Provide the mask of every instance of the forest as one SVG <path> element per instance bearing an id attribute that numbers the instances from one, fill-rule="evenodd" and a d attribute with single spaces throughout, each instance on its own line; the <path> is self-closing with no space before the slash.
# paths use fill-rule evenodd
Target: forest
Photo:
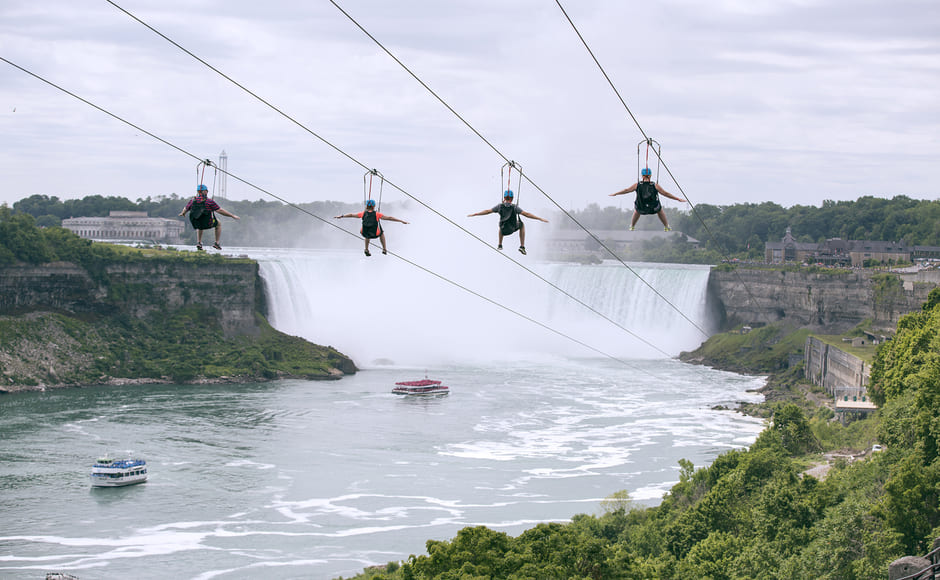
<path id="1" fill-rule="evenodd" d="M 643 258 L 650 261 L 677 262 L 717 263 L 724 259 L 763 261 L 765 242 L 780 242 L 789 226 L 798 242 L 818 243 L 830 239 L 885 241 L 899 242 L 909 245 L 940 246 L 940 231 L 935 226 L 940 218 L 940 200 L 915 200 L 899 194 L 891 199 L 864 196 L 852 201 L 823 201 L 820 207 L 797 205 L 787 208 L 773 202 L 738 204 L 726 206 L 699 204 L 690 211 L 667 207 L 666 214 L 673 229 L 700 242 L 700 249 L 693 249 L 681 239 L 674 239 L 665 244 L 647 244 Z M 576 219 L 590 229 L 605 230 L 627 229 L 632 211 L 592 204 L 581 210 L 568 212 Z M 637 229 L 661 230 L 660 222 L 653 217 L 645 217 L 638 222 Z"/>
<path id="2" fill-rule="evenodd" d="M 648 244 L 642 259 L 665 262 L 717 263 L 723 259 L 763 260 L 765 242 L 781 240 L 787 227 L 791 227 L 794 236 L 801 242 L 821 242 L 831 238 L 902 242 L 909 245 L 940 246 L 940 200 L 916 200 L 900 195 L 888 199 L 866 196 L 853 201 L 823 201 L 819 207 L 798 205 L 787 208 L 773 202 L 738 204 L 723 206 L 700 204 L 687 211 L 668 206 L 666 211 L 673 229 L 683 234 L 664 244 Z M 310 214 L 329 220 L 331 216 L 360 209 L 359 205 L 332 201 L 319 201 L 290 206 L 277 201 L 232 201 L 219 199 L 220 206 L 244 218 L 237 228 L 227 228 L 225 236 L 229 243 L 238 246 L 319 247 L 337 244 L 336 233 Z M 107 216 L 110 210 L 147 211 L 151 217 L 176 218 L 188 199 L 174 195 L 140 198 L 135 201 L 120 197 L 94 195 L 79 199 L 61 200 L 56 196 L 34 195 L 13 203 L 12 212 L 32 215 L 39 226 L 55 226 L 68 217 Z M 583 209 L 545 215 L 555 227 L 578 228 L 571 218 L 590 230 L 628 230 L 632 210 L 591 204 Z M 662 229 L 655 217 L 640 219 L 638 229 Z M 701 246 L 696 249 L 686 242 L 685 236 L 698 240 Z M 187 235 L 194 238 L 191 228 L 186 228 Z"/>

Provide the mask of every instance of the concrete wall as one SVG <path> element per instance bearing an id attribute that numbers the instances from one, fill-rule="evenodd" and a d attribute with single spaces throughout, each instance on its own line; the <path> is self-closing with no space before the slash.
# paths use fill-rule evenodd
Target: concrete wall
<path id="1" fill-rule="evenodd" d="M 804 376 L 814 384 L 824 387 L 828 394 L 835 396 L 837 388 L 846 387 L 867 388 L 870 376 L 870 366 L 861 359 L 826 343 L 810 335 L 807 339 L 804 349 Z"/>

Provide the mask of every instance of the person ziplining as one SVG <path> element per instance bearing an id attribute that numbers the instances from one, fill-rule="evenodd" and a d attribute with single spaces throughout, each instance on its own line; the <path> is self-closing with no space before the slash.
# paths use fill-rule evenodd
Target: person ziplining
<path id="1" fill-rule="evenodd" d="M 383 214 L 378 211 L 380 206 L 382 190 L 384 183 L 384 178 L 377 170 L 373 169 L 364 173 L 364 202 L 365 208 L 363 212 L 343 214 L 334 217 L 335 219 L 350 218 L 361 218 L 362 222 L 360 233 L 365 241 L 364 255 L 370 258 L 370 241 L 376 238 L 380 240 L 383 255 L 387 254 L 387 249 L 385 233 L 381 221 L 385 220 L 408 224 L 408 222 L 395 217 Z M 375 176 L 380 178 L 379 189 L 379 203 L 370 197 L 372 189 L 372 181 Z"/>
<path id="2" fill-rule="evenodd" d="M 201 182 L 204 175 L 205 166 L 213 165 L 210 160 L 200 161 L 197 167 L 197 181 L 199 182 L 195 196 L 189 200 L 185 207 L 179 214 L 182 218 L 188 211 L 190 221 L 196 231 L 197 237 L 196 250 L 203 251 L 202 239 L 204 230 L 215 229 L 215 239 L 212 247 L 218 250 L 222 249 L 220 244 L 221 228 L 221 223 L 215 216 L 215 212 L 239 221 L 239 217 L 221 208 L 213 199 L 208 197 L 208 187 Z M 198 174 L 201 166 L 203 175 Z"/>
<path id="3" fill-rule="evenodd" d="M 514 192 L 510 189 L 512 170 L 513 166 L 518 169 L 517 191 L 521 191 L 521 167 L 512 160 L 504 165 L 501 171 L 501 181 L 508 167 L 507 188 L 503 193 L 502 203 L 492 208 L 469 214 L 468 217 L 481 216 L 496 212 L 500 216 L 497 250 L 502 250 L 504 236 L 510 235 L 518 231 L 520 241 L 519 252 L 525 255 L 527 252 L 525 246 L 525 226 L 520 216 L 548 223 L 547 220 L 525 211 L 518 205 L 518 201 L 514 202 Z"/>
<path id="4" fill-rule="evenodd" d="M 656 182 L 652 180 L 652 171 L 649 166 L 649 150 L 656 142 L 651 139 L 639 142 L 647 145 L 646 164 L 640 172 L 640 180 L 628 187 L 615 193 L 608 194 L 612 197 L 629 193 L 636 191 L 634 206 L 634 212 L 631 220 L 630 231 L 634 231 L 637 223 L 641 215 L 657 215 L 663 225 L 665 231 L 671 231 L 666 215 L 659 198 L 662 195 L 679 202 L 686 203 L 686 199 L 675 196 L 664 189 Z M 638 145 L 638 166 L 639 164 L 639 152 L 640 148 Z M 659 157 L 657 150 L 657 166 Z"/>

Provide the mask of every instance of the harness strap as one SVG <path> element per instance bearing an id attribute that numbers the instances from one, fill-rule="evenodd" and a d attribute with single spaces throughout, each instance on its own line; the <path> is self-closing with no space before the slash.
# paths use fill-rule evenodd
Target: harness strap
<path id="1" fill-rule="evenodd" d="M 381 207 L 382 195 L 384 187 L 384 176 L 376 169 L 371 169 L 365 173 L 363 177 L 364 185 L 364 198 L 363 205 L 370 199 L 371 199 L 373 179 L 374 176 L 378 176 L 379 180 L 379 193 L 376 208 L 377 213 Z"/>

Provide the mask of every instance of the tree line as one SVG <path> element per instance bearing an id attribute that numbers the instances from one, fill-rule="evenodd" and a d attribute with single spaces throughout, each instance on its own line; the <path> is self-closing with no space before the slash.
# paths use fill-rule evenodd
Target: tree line
<path id="1" fill-rule="evenodd" d="M 723 206 L 707 204 L 696 204 L 694 211 L 665 208 L 673 229 L 701 242 L 699 253 L 745 259 L 762 260 L 765 242 L 780 242 L 789 226 L 798 242 L 819 243 L 832 238 L 900 242 L 910 245 L 940 246 L 940 230 L 936 226 L 940 217 L 940 200 L 915 200 L 899 194 L 889 200 L 865 195 L 853 201 L 823 201 L 820 207 L 799 205 L 786 208 L 774 202 L 748 203 Z M 591 204 L 584 209 L 568 212 L 590 230 L 628 229 L 632 210 Z M 650 216 L 638 222 L 638 229 L 660 229 L 659 221 Z M 568 219 L 558 213 L 554 220 Z"/>
<path id="2" fill-rule="evenodd" d="M 670 222 L 676 231 L 699 241 L 699 248 L 694 248 L 682 240 L 673 240 L 668 244 L 647 244 L 643 257 L 660 261 L 714 263 L 723 258 L 762 260 L 765 242 L 780 242 L 788 226 L 799 242 L 821 242 L 831 238 L 900 242 L 910 245 L 940 246 L 940 200 L 916 200 L 899 195 L 889 199 L 865 196 L 853 201 L 823 201 L 820 207 L 797 205 L 787 208 L 773 202 L 722 205 L 699 204 L 692 210 L 665 208 Z M 237 228 L 229 228 L 224 236 L 231 244 L 249 246 L 308 247 L 331 244 L 337 240 L 321 221 L 308 214 L 325 218 L 360 209 L 360 204 L 334 201 L 318 201 L 290 206 L 278 201 L 233 201 L 219 199 L 220 205 L 244 218 Z M 172 195 L 140 198 L 135 201 L 122 197 L 94 195 L 79 199 L 62 200 L 55 196 L 33 195 L 13 203 L 13 212 L 32 215 L 40 227 L 60 225 L 63 218 L 105 216 L 112 210 L 145 211 L 151 216 L 175 219 L 189 198 Z M 590 203 L 586 208 L 567 212 L 590 231 L 628 229 L 632 210 Z M 551 221 L 564 227 L 575 227 L 567 215 L 556 212 Z M 659 221 L 650 217 L 639 221 L 638 229 L 659 229 Z"/>
<path id="3" fill-rule="evenodd" d="M 219 206 L 243 218 L 237 227 L 228 227 L 223 217 L 224 240 L 230 245 L 252 247 L 322 247 L 339 243 L 335 233 L 328 231 L 327 225 L 309 214 L 327 219 L 335 215 L 361 209 L 361 205 L 334 201 L 318 201 L 291 206 L 278 201 L 236 201 L 217 198 Z M 39 227 L 61 226 L 62 220 L 73 217 L 106 217 L 112 211 L 146 211 L 150 217 L 181 219 L 178 215 L 190 198 L 175 195 L 139 198 L 134 202 L 124 197 L 93 195 L 78 199 L 62 200 L 55 196 L 36 194 L 13 203 L 12 213 L 31 215 Z M 184 241 L 194 242 L 196 233 L 188 226 L 184 232 Z"/>

